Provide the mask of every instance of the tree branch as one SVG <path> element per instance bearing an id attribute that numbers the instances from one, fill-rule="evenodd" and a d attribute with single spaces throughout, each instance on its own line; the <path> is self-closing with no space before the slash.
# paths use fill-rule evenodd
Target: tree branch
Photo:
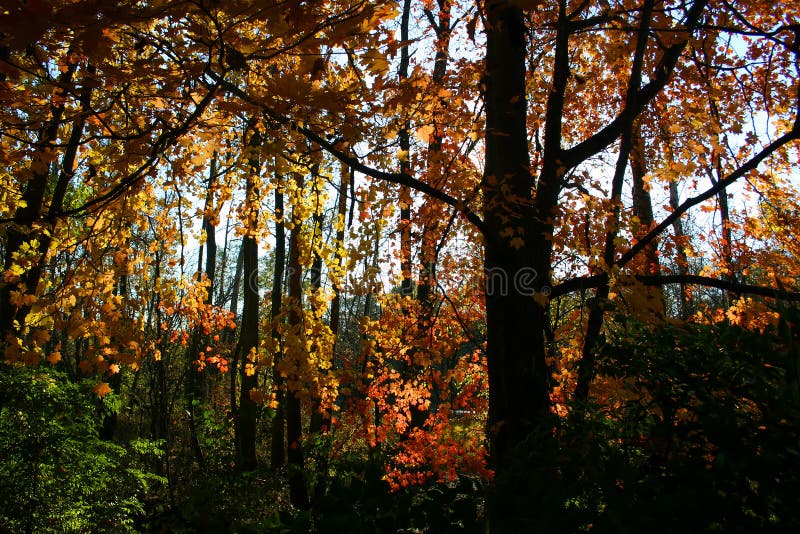
<path id="1" fill-rule="evenodd" d="M 773 142 L 735 171 L 701 194 L 686 200 L 657 226 L 634 244 L 615 264 L 621 267 L 626 264 L 687 211 L 692 207 L 705 201 L 715 196 L 737 180 L 756 168 L 765 159 L 784 145 L 792 141 L 800 138 L 800 122 L 796 121 L 793 129 Z"/>
<path id="2" fill-rule="evenodd" d="M 326 151 L 332 156 L 359 172 L 375 179 L 406 186 L 439 200 L 455 208 L 485 236 L 488 235 L 484 222 L 479 216 L 468 207 L 464 201 L 457 199 L 438 189 L 405 173 L 390 173 L 369 167 L 354 157 L 337 148 L 335 142 L 329 141 L 320 135 L 277 112 L 265 104 L 253 98 L 237 86 L 214 73 L 209 71 L 209 76 L 224 89 L 247 103 L 259 108 L 274 121 L 300 134 Z"/>
<path id="3" fill-rule="evenodd" d="M 787 291 L 782 289 L 740 283 L 728 280 L 721 280 L 711 277 L 696 275 L 678 275 L 635 275 L 634 278 L 642 284 L 650 286 L 661 286 L 675 284 L 697 285 L 707 287 L 712 287 L 741 294 L 755 295 L 794 302 L 800 302 L 800 292 Z M 576 278 L 566 281 L 554 287 L 549 296 L 553 298 L 565 295 L 580 289 L 587 289 L 596 288 L 609 282 L 608 274 L 601 274 L 592 276 Z"/>
<path id="4" fill-rule="evenodd" d="M 688 37 L 666 49 L 654 72 L 650 76 L 650 82 L 641 88 L 620 113 L 612 121 L 599 131 L 590 137 L 562 153 L 562 162 L 565 167 L 572 168 L 611 145 L 620 135 L 632 116 L 639 115 L 646 106 L 666 85 L 689 39 Z M 707 0 L 698 0 L 693 4 L 686 17 L 686 32 L 690 33 L 696 26 L 701 14 L 707 3 Z"/>

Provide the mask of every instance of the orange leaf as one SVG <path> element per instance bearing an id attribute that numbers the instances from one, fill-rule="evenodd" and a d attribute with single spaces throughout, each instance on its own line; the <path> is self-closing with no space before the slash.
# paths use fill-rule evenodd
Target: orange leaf
<path id="1" fill-rule="evenodd" d="M 111 393 L 111 389 L 108 383 L 103 382 L 96 385 L 93 389 L 94 393 L 98 395 L 99 397 L 103 397 L 108 394 Z"/>

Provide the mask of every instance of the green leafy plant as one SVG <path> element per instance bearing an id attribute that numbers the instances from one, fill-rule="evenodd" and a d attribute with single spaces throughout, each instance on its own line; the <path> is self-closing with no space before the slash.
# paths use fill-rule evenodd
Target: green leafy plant
<path id="1" fill-rule="evenodd" d="M 162 478 L 139 468 L 124 447 L 99 439 L 100 419 L 97 412 L 97 401 L 88 383 L 84 386 L 67 381 L 64 375 L 47 368 L 34 369 L 3 364 L 0 370 L 0 450 L 0 503 L 0 529 L 15 531 L 57 532 L 72 531 L 116 532 L 133 531 L 135 519 L 143 512 L 142 501 L 148 489 L 163 482 Z"/>

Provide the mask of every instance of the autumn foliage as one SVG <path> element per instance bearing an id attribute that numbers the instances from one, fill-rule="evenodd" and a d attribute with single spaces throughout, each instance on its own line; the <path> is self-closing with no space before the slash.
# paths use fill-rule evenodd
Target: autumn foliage
<path id="1" fill-rule="evenodd" d="M 1 466 L 0 497 L 18 494 L 12 511 L 0 510 L 0 530 L 47 530 L 61 513 L 74 530 L 218 529 L 295 530 L 433 531 L 453 529 L 507 531 L 637 530 L 648 512 L 676 529 L 797 528 L 787 495 L 799 495 L 793 448 L 797 418 L 797 308 L 799 298 L 800 8 L 792 3 L 714 0 L 483 0 L 248 2 L 236 0 L 109 2 L 28 0 L 0 6 L 0 421 L 0 442 L 20 442 Z M 662 517 L 649 496 L 664 492 L 685 513 L 677 523 Z M 88 479 L 103 480 L 96 465 L 125 471 L 112 497 Z M 60 502 L 58 488 L 72 480 L 108 511 L 102 513 L 69 490 Z M 696 504 L 678 494 L 681 483 L 697 488 Z M 81 432 L 90 437 L 83 457 L 75 444 Z M 357 520 L 344 510 L 366 510 Z"/>

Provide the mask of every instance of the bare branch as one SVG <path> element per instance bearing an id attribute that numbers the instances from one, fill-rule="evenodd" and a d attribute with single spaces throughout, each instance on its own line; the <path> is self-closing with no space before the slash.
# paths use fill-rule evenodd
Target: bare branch
<path id="1" fill-rule="evenodd" d="M 712 287 L 741 294 L 756 295 L 776 299 L 796 302 L 800 302 L 800 292 L 787 291 L 782 289 L 740 283 L 728 280 L 720 280 L 715 278 L 697 275 L 635 275 L 634 278 L 642 284 L 650 286 L 661 286 L 675 284 L 697 285 L 707 287 Z M 589 289 L 599 287 L 609 282 L 608 274 L 601 274 L 592 276 L 571 279 L 554 287 L 550 294 L 550 299 L 565 295 L 580 289 Z"/>

